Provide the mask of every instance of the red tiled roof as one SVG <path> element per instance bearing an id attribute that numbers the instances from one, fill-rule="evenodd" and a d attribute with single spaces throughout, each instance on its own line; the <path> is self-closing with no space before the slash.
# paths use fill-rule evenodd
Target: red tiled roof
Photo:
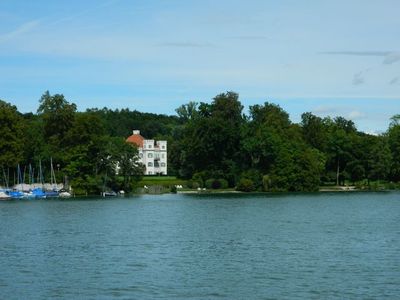
<path id="1" fill-rule="evenodd" d="M 139 147 L 143 147 L 143 145 L 144 137 L 139 134 L 134 134 L 130 136 L 126 139 L 126 142 L 135 144 Z"/>

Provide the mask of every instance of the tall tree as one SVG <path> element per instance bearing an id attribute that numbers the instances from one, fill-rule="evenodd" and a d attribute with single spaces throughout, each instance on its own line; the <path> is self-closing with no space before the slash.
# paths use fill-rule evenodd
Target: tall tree
<path id="1" fill-rule="evenodd" d="M 76 105 L 73 103 L 69 103 L 62 94 L 50 95 L 49 91 L 46 91 L 42 96 L 40 100 L 40 105 L 37 111 L 43 120 L 44 132 L 46 141 L 52 145 L 54 149 L 63 149 L 66 145 L 64 137 L 73 124 L 76 110 Z"/>
<path id="2" fill-rule="evenodd" d="M 327 143 L 327 127 L 324 122 L 323 119 L 314 115 L 310 112 L 301 114 L 302 119 L 301 124 L 304 138 L 307 143 L 314 148 L 320 151 L 326 151 Z"/>
<path id="3" fill-rule="evenodd" d="M 392 180 L 396 181 L 400 181 L 400 115 L 396 115 L 391 118 L 391 121 L 392 119 L 388 132 L 389 146 L 391 151 L 392 159 L 391 173 L 390 176 Z"/>
<path id="4" fill-rule="evenodd" d="M 327 166 L 328 170 L 335 174 L 335 180 L 337 185 L 344 184 L 344 180 L 346 179 L 347 175 L 345 171 L 348 162 L 352 161 L 352 143 L 356 134 L 356 129 L 353 122 L 347 120 L 342 117 L 336 117 L 333 122 L 329 119 L 325 121 L 328 127 L 328 133 L 329 131 L 327 147 L 328 164 Z"/>
<path id="5" fill-rule="evenodd" d="M 15 106 L 0 100 L 0 166 L 7 167 L 12 167 L 17 165 L 21 161 L 23 157 L 24 133 L 24 119 L 23 119 Z"/>
<path id="6" fill-rule="evenodd" d="M 184 104 L 180 106 L 180 107 L 176 109 L 176 112 L 179 118 L 182 123 L 188 122 L 188 121 L 193 119 L 196 118 L 196 117 L 198 113 L 197 106 L 198 108 L 198 103 L 193 101 L 191 101 L 187 104 Z"/>
<path id="7" fill-rule="evenodd" d="M 370 154 L 370 178 L 377 180 L 385 180 L 390 173 L 390 170 L 392 161 L 392 157 L 387 137 L 381 135 L 372 146 Z"/>
<path id="8" fill-rule="evenodd" d="M 317 190 L 320 182 L 320 177 L 325 161 L 324 155 L 316 149 L 312 149 L 304 142 L 301 127 L 290 122 L 288 114 L 281 108 L 277 105 L 268 102 L 263 105 L 250 106 L 250 120 L 244 128 L 242 141 L 243 151 L 250 160 L 251 167 L 256 169 L 268 177 L 268 189 L 277 190 L 306 191 Z"/>
<path id="9" fill-rule="evenodd" d="M 181 167 L 180 174 L 186 177 L 190 177 L 196 172 L 208 170 L 212 172 L 222 174 L 233 184 L 235 174 L 232 168 L 232 161 L 237 161 L 240 148 L 240 132 L 243 121 L 242 111 L 243 107 L 240 102 L 238 94 L 232 92 L 216 95 L 211 104 L 200 103 L 197 112 L 193 112 L 197 117 L 190 120 L 185 127 L 181 144 L 180 159 L 180 163 Z"/>
<path id="10" fill-rule="evenodd" d="M 121 184 L 119 184 L 118 188 L 130 192 L 133 188 L 132 184 L 140 180 L 140 179 L 144 173 L 145 167 L 142 163 L 139 162 L 139 155 L 137 147 L 131 144 L 126 143 L 124 139 L 114 138 L 112 142 L 112 150 L 110 151 L 110 155 L 114 165 L 116 165 L 118 174 L 122 176 L 123 180 Z"/>

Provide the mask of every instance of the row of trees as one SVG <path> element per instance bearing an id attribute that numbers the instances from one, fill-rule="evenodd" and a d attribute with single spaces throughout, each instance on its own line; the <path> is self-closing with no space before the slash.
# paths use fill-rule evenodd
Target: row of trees
<path id="1" fill-rule="evenodd" d="M 342 117 L 330 118 L 321 118 L 309 112 L 303 114 L 301 124 L 295 124 L 290 121 L 288 113 L 276 104 L 266 102 L 262 105 L 249 106 L 249 115 L 243 115 L 243 108 L 236 93 L 228 92 L 215 97 L 211 104 L 190 102 L 176 109 L 181 123 L 171 155 L 172 165 L 179 176 L 203 182 L 209 178 L 222 178 L 227 180 L 230 186 L 239 185 L 239 188 L 245 190 L 258 189 L 280 191 L 308 191 L 317 190 L 321 184 L 330 184 L 343 185 L 347 182 L 369 185 L 371 180 L 377 181 L 382 180 L 399 182 L 400 178 L 400 116 L 394 116 L 387 133 L 378 136 L 366 134 L 357 130 L 353 122 Z"/>
<path id="2" fill-rule="evenodd" d="M 109 135 L 105 124 L 98 112 L 88 111 L 83 113 L 77 112 L 76 105 L 67 101 L 63 95 L 57 94 L 53 96 L 47 92 L 40 98 L 40 105 L 35 115 L 31 113 L 23 115 L 17 111 L 17 107 L 0 100 L 0 166 L 3 170 L 0 182 L 7 186 L 15 183 L 15 168 L 17 164 L 24 165 L 30 165 L 37 169 L 40 161 L 46 177 L 49 178 L 50 168 L 50 161 L 52 157 L 56 171 L 58 181 L 66 181 L 74 187 L 76 193 L 97 193 L 107 188 L 130 191 L 135 180 L 139 179 L 143 171 L 143 166 L 137 163 L 138 159 L 138 150 L 125 143 L 125 138 Z M 10 176 L 10 169 L 13 170 L 14 176 Z M 119 169 L 118 175 L 116 171 L 117 165 Z"/>
<path id="3" fill-rule="evenodd" d="M 129 110 L 91 109 L 84 112 L 78 112 L 75 104 L 68 102 L 63 95 L 46 93 L 42 96 L 36 113 L 21 114 L 13 105 L 0 100 L 0 166 L 3 170 L 2 183 L 12 181 L 4 170 L 15 169 L 15 165 L 36 165 L 40 159 L 46 167 L 52 157 L 57 169 L 59 180 L 68 179 L 75 189 L 89 193 L 96 193 L 106 185 L 114 189 L 131 190 L 143 172 L 143 166 L 137 163 L 138 157 L 137 149 L 125 143 L 126 137 L 131 134 L 131 129 L 140 129 L 145 137 L 169 140 L 169 174 L 190 180 L 191 184 L 203 186 L 208 185 L 237 187 L 243 190 L 296 191 L 316 191 L 321 184 L 333 184 L 342 185 L 349 181 L 369 185 L 370 181 L 386 180 L 396 182 L 400 181 L 400 116 L 394 116 L 386 133 L 376 136 L 357 131 L 353 122 L 342 117 L 332 118 L 321 118 L 308 112 L 303 114 L 301 124 L 292 123 L 287 112 L 277 105 L 267 102 L 261 105 L 250 106 L 248 115 L 244 113 L 237 93 L 229 92 L 216 96 L 211 103 L 190 102 L 178 108 L 176 116 L 158 115 Z M 120 167 L 119 173 L 115 174 L 116 164 Z"/>

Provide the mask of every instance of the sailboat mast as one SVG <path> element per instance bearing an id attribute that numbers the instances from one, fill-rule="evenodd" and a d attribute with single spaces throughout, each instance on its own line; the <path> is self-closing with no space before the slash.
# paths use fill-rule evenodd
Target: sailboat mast
<path id="1" fill-rule="evenodd" d="M 43 185 L 44 183 L 42 170 L 41 159 L 39 159 L 39 181 L 42 185 L 42 189 L 43 187 Z"/>
<path id="2" fill-rule="evenodd" d="M 51 183 L 53 186 L 54 187 L 57 183 L 56 184 L 55 170 L 54 172 L 52 157 L 51 160 Z"/>
<path id="3" fill-rule="evenodd" d="M 5 172 L 4 165 L 2 168 L 4 181 L 6 189 L 8 189 L 9 185 L 9 177 L 8 179 Z"/>

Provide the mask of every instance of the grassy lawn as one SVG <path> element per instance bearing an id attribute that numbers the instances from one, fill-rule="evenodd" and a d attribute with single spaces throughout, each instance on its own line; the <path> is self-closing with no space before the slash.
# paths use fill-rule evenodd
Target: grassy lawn
<path id="1" fill-rule="evenodd" d="M 151 181 L 165 181 L 176 180 L 178 179 L 174 176 L 143 176 L 142 180 Z"/>
<path id="2" fill-rule="evenodd" d="M 154 185 L 171 186 L 174 185 L 186 185 L 186 180 L 178 179 L 174 176 L 143 176 L 142 180 L 138 183 L 139 186 L 143 186 L 145 185 L 149 186 Z"/>

